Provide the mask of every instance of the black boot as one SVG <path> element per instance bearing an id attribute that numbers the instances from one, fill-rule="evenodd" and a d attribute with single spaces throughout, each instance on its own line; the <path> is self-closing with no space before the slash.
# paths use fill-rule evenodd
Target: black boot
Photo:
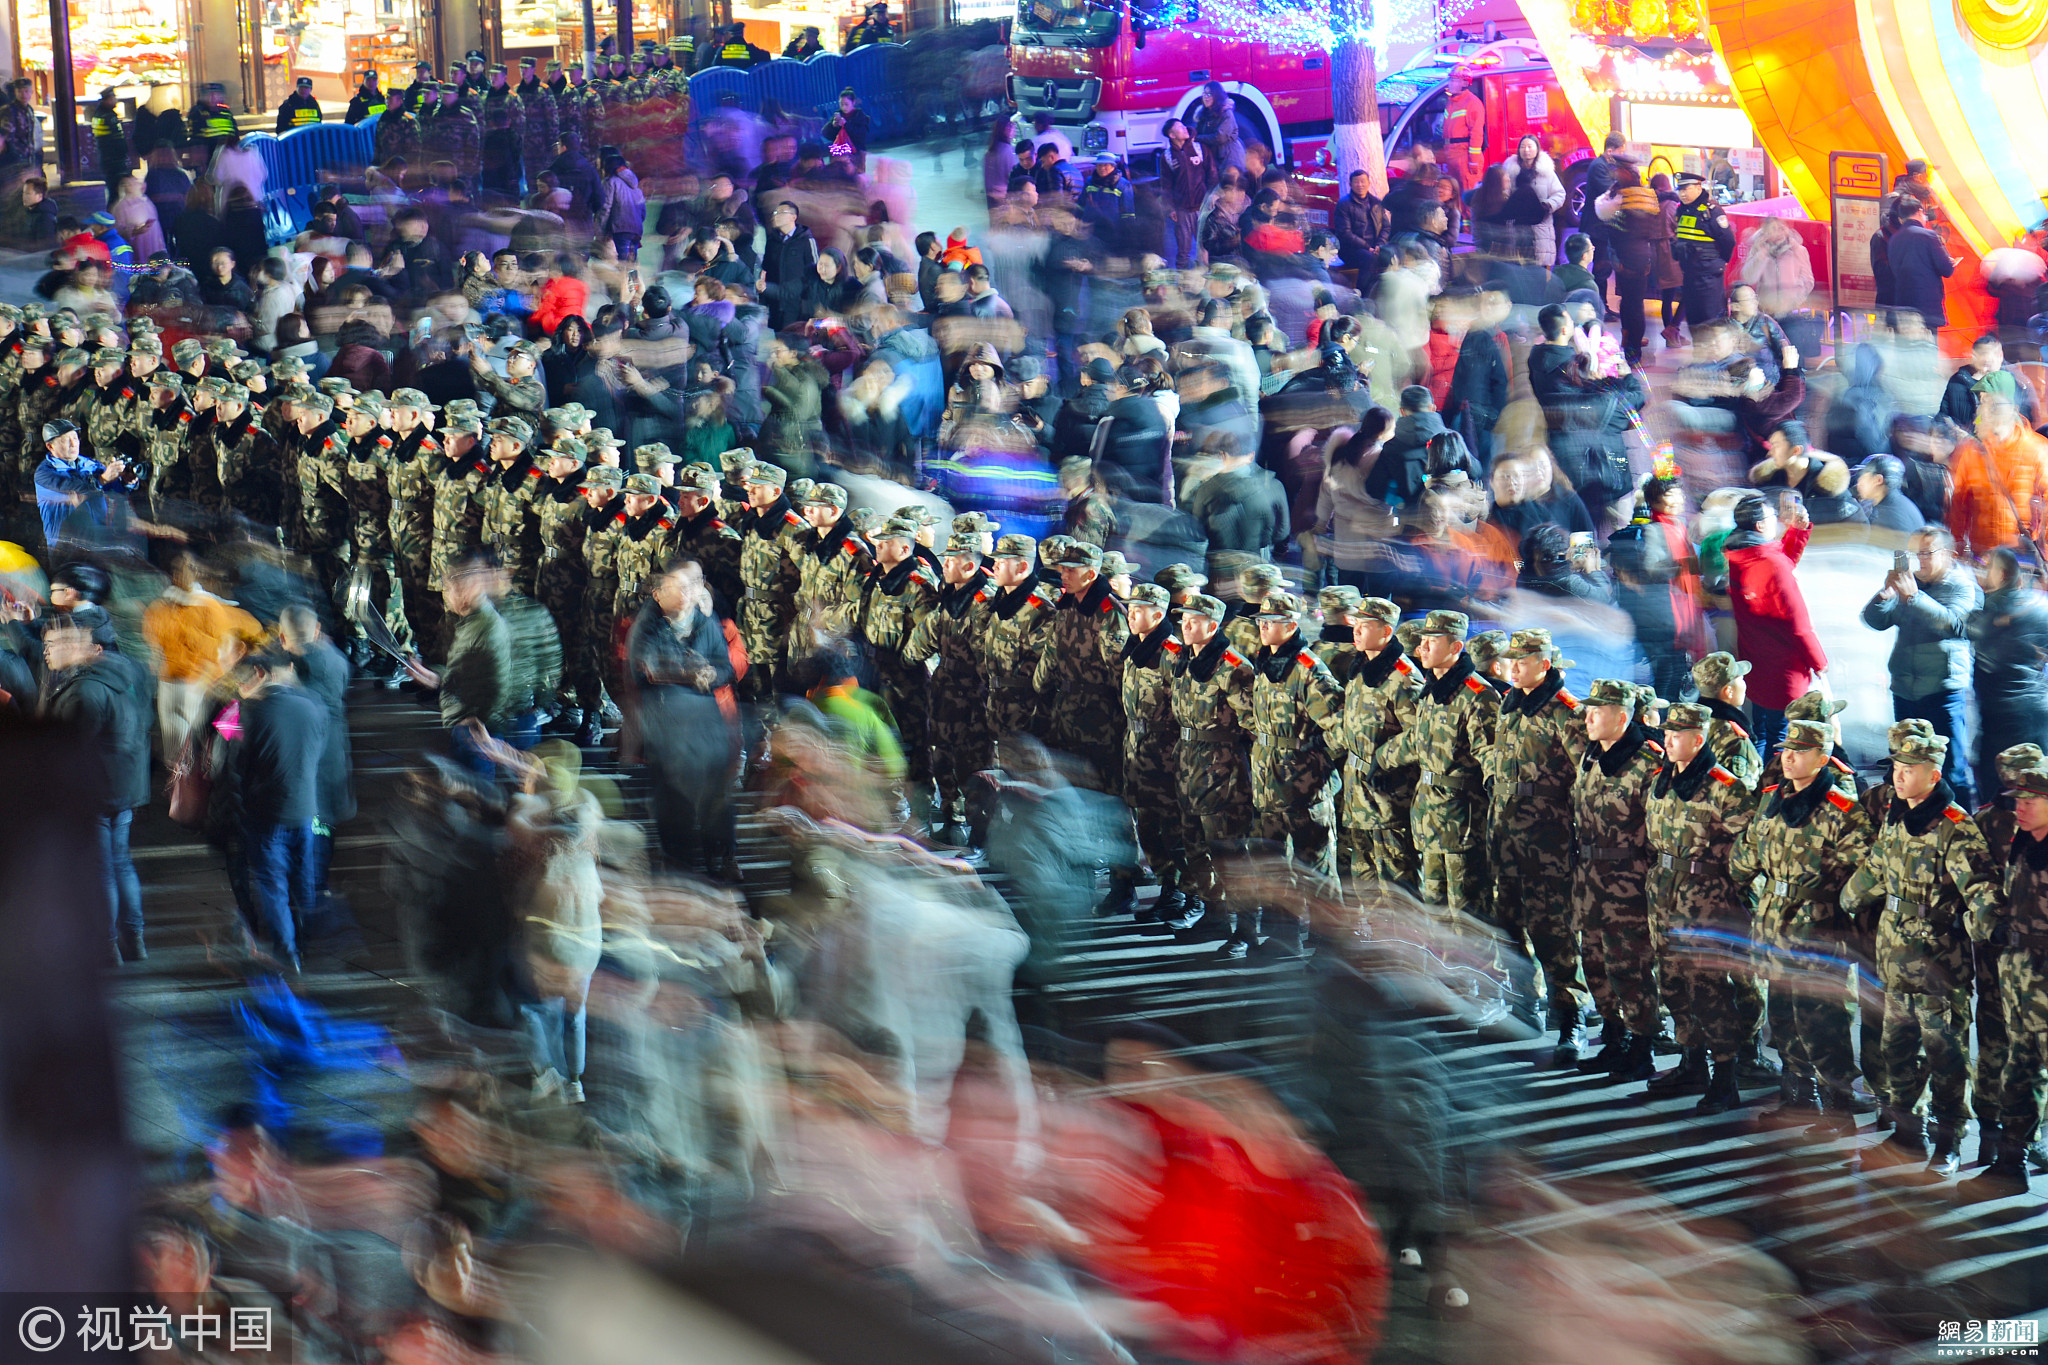
<path id="1" fill-rule="evenodd" d="M 1304 957 L 1308 954 L 1307 929 L 1305 921 L 1291 914 L 1276 911 L 1273 916 L 1263 917 L 1263 926 L 1267 931 L 1267 936 L 1257 942 L 1250 955 L 1255 959 L 1266 961 L 1287 961 Z"/>
<path id="2" fill-rule="evenodd" d="M 2029 1191 L 2029 1177 L 2025 1144 L 2018 1140 L 2001 1137 L 1998 1149 L 1993 1159 L 1983 1172 L 1959 1183 L 1956 1193 L 1959 1201 L 1970 1202 L 2013 1197 Z"/>
<path id="3" fill-rule="evenodd" d="M 1752 1039 L 1738 1055 L 1736 1065 L 1738 1078 L 1742 1083 L 1754 1086 L 1774 1085 L 1778 1083 L 1782 1073 L 1782 1068 L 1765 1054 L 1760 1040 Z"/>
<path id="4" fill-rule="evenodd" d="M 1711 1068 L 1711 1079 L 1705 1092 L 1695 1107 L 1694 1114 L 1702 1116 L 1719 1115 L 1741 1104 L 1738 1080 L 1739 1062 L 1732 1060 L 1728 1062 L 1714 1062 Z"/>
<path id="5" fill-rule="evenodd" d="M 1141 924 L 1162 923 L 1178 917 L 1182 911 L 1186 900 L 1185 894 L 1173 885 L 1163 885 L 1158 895 L 1150 905 L 1134 911 L 1134 919 Z"/>
<path id="6" fill-rule="evenodd" d="M 1780 1078 L 1777 1103 L 1756 1114 L 1755 1123 L 1762 1128 L 1804 1127 L 1814 1122 L 1819 1112 L 1818 1085 L 1813 1077 L 1799 1077 L 1785 1071 Z"/>
<path id="7" fill-rule="evenodd" d="M 1604 1019 L 1601 1027 L 1599 1051 L 1576 1062 L 1576 1069 L 1582 1073 L 1612 1073 L 1627 1049 L 1628 1036 L 1625 1026 L 1619 1019 Z"/>
<path id="8" fill-rule="evenodd" d="M 1558 1031 L 1558 1042 L 1548 1057 L 1547 1068 L 1554 1070 L 1576 1070 L 1580 1060 L 1580 1042 L 1581 1028 L 1578 1016 L 1574 1012 L 1560 1021 Z"/>
<path id="9" fill-rule="evenodd" d="M 1810 1137 L 1820 1140 L 1853 1136 L 1857 1130 L 1855 1103 L 1847 1087 L 1824 1084 L 1819 1089 L 1820 1117 L 1807 1128 Z"/>
<path id="10" fill-rule="evenodd" d="M 2034 1171 L 2048 1173 L 2048 1140 L 2035 1139 L 2026 1145 L 2024 1154 L 2029 1165 Z"/>
<path id="11" fill-rule="evenodd" d="M 1125 873 L 1112 873 L 1110 880 L 1110 886 L 1106 895 L 1096 908 L 1098 915 L 1107 917 L 1122 914 L 1131 910 L 1135 902 L 1135 878 Z"/>
<path id="12" fill-rule="evenodd" d="M 1260 910 L 1252 909 L 1237 912 L 1230 916 L 1228 936 L 1217 951 L 1217 958 L 1227 961 L 1243 961 L 1260 940 L 1259 925 Z"/>
<path id="13" fill-rule="evenodd" d="M 1933 1123 L 1930 1134 L 1930 1156 L 1925 1169 L 1926 1174 L 1936 1179 L 1943 1179 L 1958 1174 L 1960 1167 L 1961 1121 Z"/>
<path id="14" fill-rule="evenodd" d="M 1158 923 L 1158 929 L 1178 935 L 1197 926 L 1206 915 L 1208 908 L 1200 897 L 1190 893 L 1183 893 L 1179 907 L 1170 915 L 1162 915 Z"/>
<path id="15" fill-rule="evenodd" d="M 1925 1137 L 1925 1124 L 1923 1116 L 1907 1112 L 1892 1111 L 1892 1132 L 1885 1140 L 1863 1150 L 1851 1163 L 1853 1168 L 1867 1174 L 1874 1174 L 1904 1170 L 1916 1171 L 1929 1155 Z"/>
<path id="16" fill-rule="evenodd" d="M 602 732 L 600 720 L 595 710 L 585 711 L 571 742 L 578 748 L 591 748 L 599 746 L 602 742 Z"/>
<path id="17" fill-rule="evenodd" d="M 1988 1166 L 1996 1161 L 2001 1152 L 2002 1134 L 1999 1122 L 1994 1119 L 1980 1119 L 1978 1151 L 1973 1165 Z"/>
<path id="18" fill-rule="evenodd" d="M 1211 942 L 1228 939 L 1234 934 L 1235 916 L 1222 904 L 1215 901 L 1202 901 L 1200 916 L 1184 928 L 1174 930 L 1176 942 L 1185 943 Z"/>
<path id="19" fill-rule="evenodd" d="M 1649 1080 L 1655 1075 L 1654 1040 L 1652 1036 L 1631 1034 L 1611 1073 L 1613 1080 L 1620 1083 L 1630 1083 Z"/>
<path id="20" fill-rule="evenodd" d="M 1711 1070 L 1706 1049 L 1702 1047 L 1685 1048 L 1679 1066 L 1655 1076 L 1649 1081 L 1646 1094 L 1647 1098 L 1662 1099 L 1685 1094 L 1703 1093 L 1711 1080 Z"/>

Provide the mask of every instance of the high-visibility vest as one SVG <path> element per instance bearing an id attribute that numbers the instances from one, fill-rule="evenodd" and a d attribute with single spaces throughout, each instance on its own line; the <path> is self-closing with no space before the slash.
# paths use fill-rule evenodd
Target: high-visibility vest
<path id="1" fill-rule="evenodd" d="M 291 126 L 295 128 L 302 127 L 322 121 L 322 114 L 317 104 L 307 106 L 300 106 L 293 109 L 291 119 Z"/>
<path id="2" fill-rule="evenodd" d="M 94 138 L 122 136 L 124 131 L 122 123 L 118 113 L 96 113 L 93 122 L 92 129 Z"/>
<path id="3" fill-rule="evenodd" d="M 234 136 L 237 130 L 236 122 L 232 115 L 222 109 L 210 109 L 204 115 L 201 122 L 200 135 L 203 140 L 224 139 Z"/>
<path id="4" fill-rule="evenodd" d="M 1705 224 L 1710 218 L 1713 208 L 1706 196 L 1691 205 L 1681 205 L 1676 212 L 1674 220 L 1674 240 L 1718 245 L 1713 234 L 1706 230 Z"/>
<path id="5" fill-rule="evenodd" d="M 378 115 L 386 111 L 387 105 L 381 101 L 377 103 L 369 104 L 365 105 L 365 118 Z"/>
<path id="6" fill-rule="evenodd" d="M 748 46 L 743 43 L 728 43 L 721 49 L 720 60 L 725 61 L 746 61 L 750 59 L 750 52 Z"/>

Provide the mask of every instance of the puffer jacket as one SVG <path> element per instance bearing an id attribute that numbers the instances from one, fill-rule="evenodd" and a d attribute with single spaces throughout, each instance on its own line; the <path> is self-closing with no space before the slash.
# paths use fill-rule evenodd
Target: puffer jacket
<path id="1" fill-rule="evenodd" d="M 1544 209 L 1544 216 L 1530 226 L 1533 237 L 1533 260 L 1547 267 L 1558 260 L 1558 251 L 1554 215 L 1566 202 L 1566 193 L 1549 153 L 1539 152 L 1533 167 L 1535 177 L 1530 187 Z M 1516 184 L 1522 168 L 1518 157 L 1512 155 L 1500 164 L 1500 169 L 1505 172 L 1509 184 Z"/>
<path id="2" fill-rule="evenodd" d="M 1918 584 L 1919 590 L 1911 599 L 1874 597 L 1862 611 L 1863 624 L 1880 631 L 1896 627 L 1898 632 L 1888 661 L 1893 695 L 1913 700 L 1968 687 L 1972 677 L 1972 649 L 1966 634 L 1970 616 L 1979 608 L 1983 595 L 1967 569 L 1953 568 L 1939 582 Z"/>

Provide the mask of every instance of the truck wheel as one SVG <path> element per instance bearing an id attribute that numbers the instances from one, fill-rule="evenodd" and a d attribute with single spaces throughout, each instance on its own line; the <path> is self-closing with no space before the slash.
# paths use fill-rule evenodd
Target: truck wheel
<path id="1" fill-rule="evenodd" d="M 1562 244 L 1566 235 L 1577 230 L 1586 210 L 1585 182 L 1589 163 L 1583 161 L 1561 173 L 1566 195 L 1564 205 L 1553 217 L 1561 257 Z"/>
<path id="2" fill-rule="evenodd" d="M 1248 148 L 1256 144 L 1266 146 L 1270 154 L 1268 165 L 1279 165 L 1286 159 L 1284 150 L 1277 135 L 1267 129 L 1263 117 L 1255 113 L 1248 113 L 1241 105 L 1234 110 L 1242 144 Z"/>

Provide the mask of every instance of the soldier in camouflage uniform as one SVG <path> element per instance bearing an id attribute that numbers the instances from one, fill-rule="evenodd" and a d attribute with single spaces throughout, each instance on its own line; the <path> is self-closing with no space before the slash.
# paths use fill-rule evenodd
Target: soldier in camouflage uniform
<path id="1" fill-rule="evenodd" d="M 491 408 L 492 417 L 519 416 L 537 430 L 547 409 L 545 385 L 537 375 L 539 352 L 531 342 L 516 339 L 506 349 L 506 375 L 499 375 L 479 349 L 471 351 L 472 378 L 480 395 L 488 395 L 495 400 Z"/>
<path id="2" fill-rule="evenodd" d="M 560 131 L 560 123 L 554 94 L 537 77 L 535 58 L 521 58 L 521 77 L 517 91 L 524 117 L 522 128 L 522 154 L 529 194 L 537 187 L 539 175 L 551 165 L 556 155 L 556 144 Z"/>
<path id="3" fill-rule="evenodd" d="M 184 399 L 182 382 L 175 373 L 159 371 L 151 376 L 149 386 L 151 407 L 136 427 L 141 459 L 149 466 L 148 503 L 153 517 L 164 518 L 173 504 L 188 498 L 192 489 L 191 471 L 185 460 L 187 435 L 193 416 Z"/>
<path id="4" fill-rule="evenodd" d="M 1863 1169 L 1878 1170 L 1928 1159 L 1928 1171 L 1941 1176 L 1956 1171 L 1967 1086 L 1967 1052 L 1973 987 L 1971 943 L 1964 917 L 1988 926 L 1997 911 L 2001 890 L 1984 836 L 1941 777 L 1948 741 L 1940 735 L 1908 733 L 1892 745 L 1892 796 L 1868 858 L 1855 871 L 1839 897 L 1844 912 L 1856 913 L 1877 906 L 1877 966 L 1887 991 L 1882 1046 L 1886 1105 L 1895 1127 L 1886 1142 L 1861 1154 Z M 1922 1107 L 1931 1084 L 1934 1125 L 1930 1155 Z"/>
<path id="5" fill-rule="evenodd" d="M 1751 793 L 1707 750 L 1706 728 L 1714 717 L 1703 705 L 1677 702 L 1669 708 L 1664 727 L 1667 760 L 1652 784 L 1646 810 L 1646 829 L 1656 860 L 1649 879 L 1648 904 L 1664 1002 L 1672 1015 L 1684 1054 L 1681 1066 L 1652 1080 L 1649 1093 L 1658 1097 L 1705 1090 L 1696 1112 L 1717 1115 L 1740 1103 L 1737 1062 L 1751 1040 L 1746 1020 L 1756 1016 L 1742 1001 L 1757 992 L 1746 962 L 1736 963 L 1736 942 L 1747 939 L 1751 923 L 1745 891 L 1732 880 L 1728 858 L 1753 815 Z"/>
<path id="6" fill-rule="evenodd" d="M 614 620 L 629 629 L 644 599 L 643 588 L 673 559 L 670 549 L 675 524 L 669 506 L 661 496 L 659 482 L 651 475 L 637 473 L 628 477 L 624 486 L 624 518 L 613 527 L 612 566 L 617 585 L 613 606 Z"/>
<path id="7" fill-rule="evenodd" d="M 1537 628 L 1514 631 L 1506 651 L 1512 690 L 1499 706 L 1495 740 L 1487 767 L 1490 794 L 1489 859 L 1494 877 L 1494 919 L 1507 933 L 1525 974 L 1532 959 L 1544 972 L 1550 1023 L 1559 1035 L 1551 1066 L 1575 1066 L 1578 1060 L 1580 952 L 1570 906 L 1571 789 L 1588 743 L 1578 700 L 1564 687 L 1548 630 Z"/>
<path id="8" fill-rule="evenodd" d="M 565 438 L 543 453 L 544 477 L 536 493 L 535 506 L 541 550 L 536 572 L 535 595 L 555 621 L 564 662 L 559 698 L 544 698 L 545 707 L 555 712 L 556 725 L 580 737 L 584 734 L 584 706 L 596 708 L 597 672 L 581 672 L 583 611 L 582 598 L 588 583 L 588 569 L 583 557 L 583 542 L 587 529 L 589 507 L 584 497 L 586 448 L 577 440 Z"/>
<path id="9" fill-rule="evenodd" d="M 433 653 L 442 643 L 444 620 L 434 562 L 437 486 L 444 462 L 442 444 L 431 428 L 432 410 L 423 391 L 402 387 L 390 393 L 383 421 L 392 436 L 386 466 L 389 531 L 393 558 L 415 635 L 422 647 Z"/>
<path id="10" fill-rule="evenodd" d="M 332 418 L 333 402 L 325 395 L 306 390 L 294 396 L 292 406 L 302 433 L 297 470 L 299 481 L 300 549 L 312 558 L 318 582 L 332 587 L 341 584 L 339 549 L 346 543 L 348 508 L 345 468 L 348 453 L 347 441 Z"/>
<path id="11" fill-rule="evenodd" d="M 32 488 L 34 471 L 44 457 L 44 444 L 40 435 L 43 424 L 57 415 L 57 384 L 50 362 L 55 344 L 48 339 L 32 335 L 24 338 L 19 355 L 20 374 L 10 404 L 14 417 L 13 428 L 16 433 L 12 464 L 14 486 L 24 489 Z"/>
<path id="12" fill-rule="evenodd" d="M 1769 983 L 1769 1015 L 1773 1041 L 1783 1059 L 1778 1104 L 1758 1117 L 1768 1127 L 1816 1123 L 1843 1134 L 1855 1131 L 1849 1088 L 1856 1072 L 1842 997 L 1846 988 L 1838 923 L 1840 890 L 1868 852 L 1875 831 L 1860 804 L 1837 788 L 1826 767 L 1834 744 L 1830 726 L 1815 720 L 1790 721 L 1779 751 L 1784 757 L 1782 780 L 1763 788 L 1754 818 L 1736 843 L 1730 867 L 1738 883 L 1755 887 L 1754 937 L 1760 956 L 1759 971 Z"/>
<path id="13" fill-rule="evenodd" d="M 1306 605 L 1291 593 L 1276 590 L 1265 595 L 1257 619 L 1262 648 L 1252 657 L 1253 673 L 1247 720 L 1253 735 L 1251 770 L 1255 833 L 1262 839 L 1281 843 L 1295 863 L 1306 866 L 1327 885 L 1335 882 L 1332 836 L 1337 778 L 1334 759 L 1323 733 L 1340 724 L 1344 691 L 1301 639 L 1298 626 Z M 1221 952 L 1227 958 L 1246 956 L 1262 925 L 1240 914 L 1236 931 Z M 1279 951 L 1300 949 L 1299 923 L 1262 926 L 1274 931 Z"/>
<path id="14" fill-rule="evenodd" d="M 743 595 L 737 618 L 750 660 L 749 672 L 739 685 L 743 699 L 758 702 L 771 698 L 785 673 L 784 652 L 792 623 L 801 554 L 814 532 L 784 494 L 787 473 L 778 466 L 763 462 L 748 465 L 741 479 L 747 504 L 736 516 L 740 536 L 739 567 Z"/>
<path id="15" fill-rule="evenodd" d="M 372 656 L 360 623 L 372 612 L 380 615 L 401 648 L 416 650 L 391 545 L 389 481 L 393 440 L 382 424 L 385 406 L 377 395 L 359 395 L 340 420 L 348 445 L 343 468 L 343 483 L 349 507 L 349 535 L 347 549 L 352 564 L 344 597 L 344 616 L 351 639 L 351 655 L 359 668 L 367 664 Z"/>
<path id="16" fill-rule="evenodd" d="M 1475 635 L 1468 641 L 1466 651 L 1478 676 L 1504 699 L 1511 689 L 1507 674 L 1506 650 L 1509 643 L 1509 635 L 1505 630 L 1493 629 Z"/>
<path id="17" fill-rule="evenodd" d="M 481 536 L 510 576 L 515 592 L 530 594 L 539 560 L 540 542 L 537 503 L 545 480 L 528 449 L 532 440 L 532 428 L 519 417 L 500 417 L 488 423 L 492 468 L 477 495 L 482 515 Z"/>
<path id="18" fill-rule="evenodd" d="M 847 512 L 847 490 L 834 483 L 818 483 L 810 490 L 800 508 L 815 532 L 798 561 L 799 579 L 794 601 L 796 619 L 788 652 L 792 663 L 813 653 L 830 640 L 852 636 L 860 603 L 860 589 L 874 560 L 869 548 L 854 530 Z"/>
<path id="19" fill-rule="evenodd" d="M 1232 646 L 1241 654 L 1250 657 L 1258 651 L 1260 643 L 1256 620 L 1257 611 L 1267 594 L 1280 589 L 1284 583 L 1284 576 L 1277 566 L 1262 562 L 1253 562 L 1243 566 L 1235 576 L 1237 598 L 1228 602 L 1229 616 L 1223 626 Z"/>
<path id="20" fill-rule="evenodd" d="M 1483 835 L 1486 814 L 1485 759 L 1492 746 L 1500 705 L 1499 694 L 1479 676 L 1465 651 L 1469 619 L 1460 613 L 1440 610 L 1429 613 L 1420 627 L 1415 657 L 1429 675 L 1416 705 L 1413 722 L 1379 744 L 1374 760 L 1381 770 L 1415 767 L 1419 772 L 1410 814 L 1413 844 L 1418 853 L 1420 893 L 1425 901 L 1455 911 L 1482 912 L 1486 907 Z"/>
<path id="21" fill-rule="evenodd" d="M 1352 875 L 1412 888 L 1418 879 L 1409 812 L 1415 789 L 1415 768 L 1384 769 L 1376 760 L 1380 744 L 1412 724 L 1424 683 L 1422 671 L 1399 645 L 1394 633 L 1399 617 L 1399 606 L 1386 598 L 1358 598 L 1344 614 L 1350 657 L 1331 669 L 1346 691 L 1340 723 L 1330 733 L 1330 745 L 1343 752 L 1340 844 L 1348 849 Z"/>
<path id="22" fill-rule="evenodd" d="M 670 539 L 669 558 L 695 560 L 700 564 L 706 581 L 723 611 L 731 612 L 743 596 L 739 567 L 742 540 L 739 533 L 722 518 L 719 499 L 720 487 L 718 476 L 706 466 L 694 465 L 681 470 L 673 489 L 676 525 Z M 639 447 L 636 456 L 651 452 L 667 453 L 667 446 L 657 443 Z"/>
<path id="23" fill-rule="evenodd" d="M 1659 997 L 1646 887 L 1653 859 L 1646 828 L 1648 791 L 1664 761 L 1664 750 L 1636 715 L 1636 690 L 1626 682 L 1606 678 L 1593 683 L 1583 710 L 1588 743 L 1572 783 L 1570 797 L 1573 843 L 1570 901 L 1572 921 L 1581 938 L 1583 972 L 1603 1021 L 1602 1050 L 1578 1062 L 1580 1072 L 1604 1072 L 1620 1082 L 1646 1081 L 1654 1072 L 1653 1049 L 1660 1027 Z"/>
<path id="24" fill-rule="evenodd" d="M 426 152 L 432 159 L 449 161 L 454 165 L 456 174 L 474 195 L 478 184 L 481 148 L 481 129 L 475 113 L 463 104 L 458 87 L 445 83 L 440 90 L 441 103 L 430 121 L 422 125 Z"/>
<path id="25" fill-rule="evenodd" d="M 927 687 L 930 765 L 937 792 L 936 839 L 957 845 L 970 843 L 964 782 L 973 774 L 993 766 L 987 687 L 982 673 L 979 638 L 990 614 L 993 589 L 981 564 L 983 537 L 973 532 L 951 536 L 940 561 L 941 583 L 934 608 L 923 617 L 901 649 L 905 662 L 930 670 Z"/>
<path id="26" fill-rule="evenodd" d="M 1039 710 L 1035 684 L 1042 657 L 1050 637 L 1054 610 L 1053 601 L 1041 592 L 1035 576 L 1037 545 L 1029 536 L 1005 534 L 995 542 L 989 589 L 988 616 L 980 636 L 982 671 L 987 683 L 989 733 L 998 742 L 1011 734 L 1038 732 Z"/>
<path id="27" fill-rule="evenodd" d="M 1976 1033 L 1976 1056 L 1972 1089 L 1972 1107 L 1979 1124 L 1978 1166 L 1993 1162 L 1999 1150 L 2002 1078 L 2014 1044 L 2004 993 L 2000 963 L 2004 948 L 1976 936 L 1973 929 L 1973 978 L 1976 986 L 1974 1018 Z M 1973 817 L 1985 839 L 1998 880 L 2004 885 L 2014 848 L 2021 773 L 2045 763 L 2040 746 L 2026 742 L 2000 751 L 1994 762 L 2001 786 L 1999 796 L 1976 811 Z"/>
<path id="28" fill-rule="evenodd" d="M 1189 926 L 1183 933 L 1193 939 L 1235 936 L 1236 912 L 1227 902 L 1216 867 L 1217 855 L 1241 852 L 1253 825 L 1249 716 L 1254 673 L 1251 661 L 1234 647 L 1223 628 L 1229 610 L 1220 599 L 1204 594 L 1191 594 L 1181 614 L 1182 651 L 1171 680 L 1173 718 L 1180 727 L 1176 766 L 1187 868 L 1183 881 L 1189 896 L 1181 917 Z"/>
<path id="29" fill-rule="evenodd" d="M 2014 796 L 2004 841 L 2002 893 L 1997 901 L 1973 900 L 1968 920 L 1970 934 L 1980 947 L 1994 948 L 2010 1042 L 1991 1098 L 1978 1094 L 1980 1116 L 1996 1106 L 1997 1118 L 1979 1120 L 1997 1136 L 1996 1155 L 1986 1170 L 1958 1187 L 1963 1199 L 2005 1198 L 2028 1192 L 2028 1164 L 2048 1165 L 2038 1134 L 2044 1097 L 2048 1097 L 2048 982 L 2048 766 L 2041 763 L 2038 748 L 2031 763 L 2007 749 L 1997 758 L 2001 774 Z"/>
<path id="30" fill-rule="evenodd" d="M 123 440 L 127 433 L 122 425 L 124 405 L 130 391 L 125 379 L 126 355 L 120 350 L 102 349 L 93 356 L 93 381 L 80 392 L 65 415 L 84 433 L 88 450 L 95 459 L 104 463 L 116 457 L 135 453 L 133 444 Z"/>
<path id="31" fill-rule="evenodd" d="M 583 619 L 579 626 L 584 672 L 595 671 L 600 681 L 600 693 L 609 692 L 613 698 L 623 695 L 621 660 L 617 647 L 618 558 L 624 527 L 629 520 L 626 497 L 627 476 L 613 466 L 594 466 L 585 475 L 586 502 L 589 507 L 583 539 L 583 554 L 589 580 L 584 594 Z M 601 701 L 595 714 L 579 682 L 579 698 L 585 702 L 584 730 L 593 729 L 593 721 L 604 719 Z"/>
<path id="32" fill-rule="evenodd" d="M 1121 651 L 1120 696 L 1124 726 L 1123 797 L 1135 821 L 1137 843 L 1159 881 L 1159 898 L 1137 917 L 1142 921 L 1156 921 L 1173 931 L 1186 930 L 1200 918 L 1199 902 L 1191 915 L 1183 883 L 1187 867 L 1177 765 L 1179 728 L 1172 710 L 1172 682 L 1183 647 L 1175 637 L 1168 592 L 1155 583 L 1135 584 L 1125 608 L 1127 639 Z"/>
<path id="33" fill-rule="evenodd" d="M 439 594 L 457 564 L 471 555 L 480 545 L 482 514 L 477 495 L 492 473 L 480 418 L 472 414 L 450 414 L 437 441 L 438 451 L 431 458 L 423 457 L 431 491 L 431 532 L 427 586 L 431 593 Z"/>
<path id="34" fill-rule="evenodd" d="M 1691 670 L 1699 692 L 1699 704 L 1704 705 L 1714 717 L 1707 730 L 1708 744 L 1717 762 L 1740 779 L 1751 792 L 1757 789 L 1763 766 L 1741 710 L 1746 698 L 1746 676 L 1753 666 L 1747 661 L 1738 661 L 1730 653 L 1714 651 L 1703 658 Z"/>
<path id="35" fill-rule="evenodd" d="M 1069 541 L 1058 560 L 1063 592 L 1057 603 L 1032 686 L 1042 700 L 1046 740 L 1053 749 L 1079 757 L 1095 773 L 1105 791 L 1120 791 L 1123 747 L 1123 712 L 1118 698 L 1122 655 L 1129 633 L 1125 619 L 1100 568 L 1102 551 L 1086 542 Z M 1110 908 L 1120 910 L 1129 907 L 1130 898 L 1121 884 L 1112 890 Z"/>
<path id="36" fill-rule="evenodd" d="M 282 492 L 275 444 L 263 429 L 247 388 L 231 381 L 216 403 L 216 421 L 212 434 L 213 456 L 226 500 L 231 508 L 257 525 L 268 528 L 279 525 Z"/>
<path id="37" fill-rule="evenodd" d="M 929 672 L 921 661 L 906 660 L 904 651 L 922 620 L 936 608 L 941 580 L 915 553 L 918 522 L 913 517 L 895 516 L 880 526 L 873 540 L 875 564 L 861 590 L 856 638 L 864 642 L 874 666 L 879 690 L 896 722 L 905 761 L 905 790 L 910 802 L 914 829 L 925 830 L 933 824 L 929 721 Z"/>

